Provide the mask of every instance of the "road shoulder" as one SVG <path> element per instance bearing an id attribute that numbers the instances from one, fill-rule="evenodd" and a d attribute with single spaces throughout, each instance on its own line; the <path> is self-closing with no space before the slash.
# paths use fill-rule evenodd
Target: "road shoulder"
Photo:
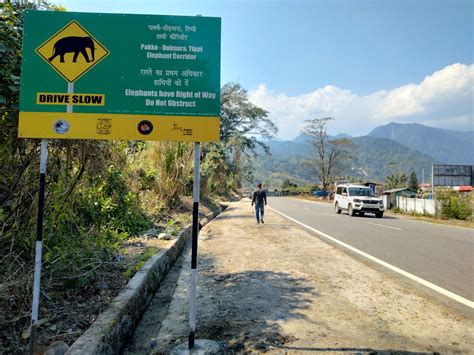
<path id="1" fill-rule="evenodd" d="M 307 350 L 356 351 L 387 350 L 396 351 L 468 353 L 474 348 L 474 326 L 472 320 L 429 298 L 380 270 L 374 269 L 321 240 L 298 226 L 268 209 L 265 212 L 265 225 L 256 225 L 248 199 L 231 204 L 225 212 L 201 231 L 199 244 L 198 319 L 197 337 L 225 342 L 231 351 L 269 350 L 300 351 Z M 189 255 L 187 255 L 167 314 L 156 336 L 157 343 L 153 353 L 166 352 L 187 339 L 187 319 L 189 276 Z"/>

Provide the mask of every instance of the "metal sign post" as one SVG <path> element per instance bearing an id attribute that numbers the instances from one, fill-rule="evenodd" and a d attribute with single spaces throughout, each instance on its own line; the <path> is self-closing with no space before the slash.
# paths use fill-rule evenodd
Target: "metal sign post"
<path id="1" fill-rule="evenodd" d="M 40 172 L 38 204 L 37 227 L 37 231 L 35 251 L 35 258 L 34 281 L 33 292 L 32 315 L 32 320 L 30 338 L 30 354 L 33 354 L 36 346 L 36 334 L 38 318 L 41 274 L 42 260 L 42 247 L 43 227 L 44 213 L 45 191 L 45 181 L 48 150 L 47 152 L 48 140 L 44 138 L 41 142 L 40 163 Z"/>
<path id="2" fill-rule="evenodd" d="M 432 170 L 431 177 L 432 183 L 431 181 L 432 189 L 432 200 L 435 200 L 434 193 L 435 193 L 435 189 L 434 184 L 435 184 L 434 177 L 434 166 L 432 163 Z"/>
<path id="3" fill-rule="evenodd" d="M 30 337 L 30 354 L 33 354 L 36 346 L 37 330 L 37 324 L 39 317 L 39 301 L 41 285 L 42 255 L 42 243 L 44 219 L 45 191 L 45 181 L 47 164 L 48 150 L 47 152 L 48 140 L 46 139 L 41 139 L 40 166 L 40 178 L 39 187 L 38 206 L 37 231 L 35 253 L 34 283 L 33 288 L 32 319 Z M 68 93 L 71 94 L 74 92 L 74 83 L 68 83 Z M 67 113 L 73 112 L 73 105 L 67 105 Z"/>
<path id="4" fill-rule="evenodd" d="M 200 175 L 200 143 L 196 141 L 194 151 L 194 171 L 193 194 L 193 210 L 192 233 L 191 278 L 190 290 L 189 309 L 189 320 L 190 332 L 188 340 L 188 345 L 189 349 L 194 348 L 195 342 L 196 320 L 196 305 L 197 283 L 197 252 L 198 246 L 199 224 Z"/>

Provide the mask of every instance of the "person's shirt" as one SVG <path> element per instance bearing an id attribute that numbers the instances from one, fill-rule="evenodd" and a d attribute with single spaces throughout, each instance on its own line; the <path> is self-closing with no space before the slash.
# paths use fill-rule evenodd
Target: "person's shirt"
<path id="1" fill-rule="evenodd" d="M 266 191 L 263 189 L 259 189 L 253 192 L 252 205 L 253 203 L 257 204 L 262 205 L 265 203 L 265 205 L 267 204 L 267 200 Z"/>

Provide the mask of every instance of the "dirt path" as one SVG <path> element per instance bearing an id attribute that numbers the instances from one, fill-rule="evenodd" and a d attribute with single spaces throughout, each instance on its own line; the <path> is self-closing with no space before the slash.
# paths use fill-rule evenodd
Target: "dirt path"
<path id="1" fill-rule="evenodd" d="M 314 236 L 280 216 L 267 209 L 264 227 L 255 223 L 249 200 L 231 204 L 225 212 L 201 231 L 199 248 L 198 315 L 197 337 L 225 342 L 230 350 L 241 351 L 361 351 L 394 351 L 460 353 L 471 353 L 474 348 L 474 322 L 417 292 L 383 271 L 373 269 Z M 146 333 L 154 338 L 140 340 L 153 353 L 167 352 L 176 345 L 186 340 L 188 332 L 187 323 L 189 272 L 189 253 L 186 254 L 172 299 L 168 305 L 166 317 L 159 326 L 152 324 Z M 154 300 L 147 313 L 159 313 L 160 300 Z"/>

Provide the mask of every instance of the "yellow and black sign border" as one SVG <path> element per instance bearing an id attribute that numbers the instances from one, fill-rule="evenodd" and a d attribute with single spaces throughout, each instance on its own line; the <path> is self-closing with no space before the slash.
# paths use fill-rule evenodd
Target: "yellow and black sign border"
<path id="1" fill-rule="evenodd" d="M 170 141 L 209 142 L 218 142 L 220 138 L 220 116 L 173 116 L 126 114 L 94 113 L 39 112 L 26 112 L 20 111 L 18 135 L 21 138 L 48 138 L 71 139 L 130 140 Z M 53 126 L 59 121 L 67 123 L 68 131 L 60 133 L 54 131 Z M 138 126 L 145 121 L 153 125 L 153 130 L 146 134 L 139 131 Z M 109 121 L 110 131 L 106 134 L 97 131 L 97 125 L 104 121 Z"/>
<path id="2" fill-rule="evenodd" d="M 34 50 L 38 55 L 45 60 L 47 64 L 51 66 L 56 72 L 68 82 L 72 83 L 76 81 L 86 73 L 93 68 L 100 62 L 107 57 L 110 53 L 96 38 L 75 20 L 71 20 L 68 24 L 64 26 L 53 35 L 51 36 L 39 46 Z M 44 57 L 38 50 L 45 45 L 64 30 L 72 24 L 76 24 L 79 27 L 95 41 L 106 53 L 106 54 L 91 66 L 71 81 L 67 78 L 53 65 L 49 62 L 48 58 Z"/>

